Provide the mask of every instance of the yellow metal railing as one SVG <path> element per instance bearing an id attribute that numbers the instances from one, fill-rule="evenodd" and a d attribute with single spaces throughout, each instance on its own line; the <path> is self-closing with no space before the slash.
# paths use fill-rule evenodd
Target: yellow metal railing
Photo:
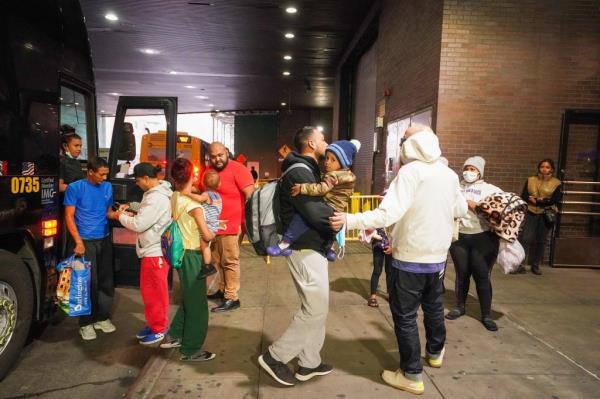
<path id="1" fill-rule="evenodd" d="M 374 209 L 378 207 L 383 197 L 378 195 L 360 195 L 360 193 L 354 193 L 350 198 L 349 202 L 348 213 L 359 213 L 367 211 Z M 346 230 L 345 238 L 349 241 L 354 241 L 358 240 L 359 230 Z"/>

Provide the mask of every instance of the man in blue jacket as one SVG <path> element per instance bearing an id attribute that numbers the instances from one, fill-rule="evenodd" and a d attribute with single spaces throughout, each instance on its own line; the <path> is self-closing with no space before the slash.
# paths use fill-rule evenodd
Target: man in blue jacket
<path id="1" fill-rule="evenodd" d="M 297 151 L 288 155 L 283 163 L 282 170 L 286 170 L 294 164 L 300 163 L 305 166 L 296 167 L 284 176 L 280 184 L 280 214 L 285 232 L 295 212 L 300 214 L 311 228 L 291 245 L 292 253 L 286 260 L 301 301 L 301 306 L 285 332 L 259 358 L 259 364 L 279 383 L 286 386 L 293 386 L 299 381 L 306 381 L 316 376 L 329 374 L 333 368 L 329 365 L 322 363 L 320 353 L 325 337 L 325 328 L 329 305 L 329 292 L 328 263 L 325 256 L 333 241 L 335 232 L 329 224 L 328 218 L 333 215 L 333 209 L 324 202 L 322 197 L 314 197 L 301 195 L 293 197 L 289 194 L 294 184 L 320 182 L 320 172 L 317 159 L 324 156 L 327 144 L 322 133 L 313 127 L 304 127 L 297 132 L 294 140 Z M 299 367 L 294 376 L 286 364 L 297 356 Z"/>

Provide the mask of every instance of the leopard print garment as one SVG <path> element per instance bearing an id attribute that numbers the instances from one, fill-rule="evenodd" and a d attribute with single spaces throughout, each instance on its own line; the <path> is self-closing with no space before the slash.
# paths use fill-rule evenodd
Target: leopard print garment
<path id="1" fill-rule="evenodd" d="M 476 208 L 476 214 L 488 222 L 494 232 L 501 238 L 511 243 L 517 240 L 523 221 L 524 222 L 527 209 L 527 204 L 516 194 L 508 192 L 504 192 L 491 195 L 483 199 Z"/>

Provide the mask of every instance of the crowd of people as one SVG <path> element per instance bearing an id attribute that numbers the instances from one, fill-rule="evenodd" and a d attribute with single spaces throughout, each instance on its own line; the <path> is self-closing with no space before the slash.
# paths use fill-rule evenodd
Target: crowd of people
<path id="1" fill-rule="evenodd" d="M 499 238 L 476 212 L 479 201 L 502 190 L 484 180 L 485 160 L 477 155 L 465 160 L 461 178 L 447 166 L 436 135 L 429 127 L 416 124 L 408 128 L 401 141 L 400 158 L 402 166 L 376 209 L 356 214 L 345 213 L 356 178 L 350 170 L 361 144 L 355 140 L 327 143 L 323 134 L 311 126 L 300 129 L 294 139 L 295 150 L 284 159 L 278 184 L 279 214 L 284 232 L 282 241 L 267 249 L 272 256 L 284 256 L 300 300 L 300 306 L 286 330 L 258 358 L 259 365 L 278 383 L 287 387 L 332 372 L 333 367 L 322 360 L 321 351 L 324 344 L 329 303 L 328 261 L 336 260 L 335 246 L 343 245 L 344 229 L 359 229 L 372 240 L 373 268 L 368 306 L 378 307 L 377 290 L 383 268 L 400 357 L 399 369 L 382 371 L 382 379 L 389 385 L 418 395 L 424 392 L 420 342 L 416 320 L 419 307 L 423 309 L 426 334 L 425 361 L 431 368 L 443 366 L 446 336 L 445 319 L 454 320 L 464 315 L 471 275 L 474 279 L 484 328 L 494 332 L 499 328 L 491 316 L 492 288 L 490 275 L 498 253 Z M 108 223 L 110 219 L 137 233 L 136 250 L 141 262 L 140 285 L 147 324 L 136 335 L 142 345 L 159 344 L 163 348 L 179 348 L 181 361 L 209 361 L 217 356 L 203 348 L 209 325 L 208 298 L 220 301 L 210 312 L 227 312 L 240 308 L 240 245 L 244 230 L 244 204 L 256 188 L 256 174 L 231 158 L 228 150 L 218 141 L 209 146 L 210 165 L 201 177 L 203 190 L 198 193 L 193 163 L 184 158 L 175 159 L 170 171 L 170 183 L 160 179 L 160 167 L 147 163 L 136 164 L 133 170 L 136 184 L 144 193 L 139 208 L 134 211 L 127 204 L 113 209 L 112 187 L 107 181 L 108 165 L 102 158 L 88 160 L 87 175 L 76 174 L 74 163 L 81 149 L 81 138 L 72 132 L 64 134 L 60 186 L 64 193 L 65 219 L 70 238 L 70 251 L 92 262 L 92 314 L 79 319 L 81 339 L 94 340 L 98 329 L 106 334 L 117 330 L 110 318 L 114 292 L 112 252 Z M 519 239 L 530 252 L 531 272 L 539 275 L 545 240 L 551 227 L 545 214 L 549 208 L 556 210 L 560 181 L 553 177 L 554 162 L 545 158 L 538 166 L 537 174 L 527 179 L 522 195 L 528 206 L 525 225 Z M 183 240 L 184 253 L 178 273 L 183 300 L 169 326 L 169 296 L 167 278 L 170 266 L 161 249 L 161 234 L 176 220 Z M 456 306 L 444 316 L 443 291 L 448 251 L 456 272 Z M 218 289 L 208 293 L 207 279 L 218 277 Z M 293 372 L 287 364 L 297 358 L 299 367 Z M 325 173 L 320 172 L 319 161 L 325 157 Z"/>

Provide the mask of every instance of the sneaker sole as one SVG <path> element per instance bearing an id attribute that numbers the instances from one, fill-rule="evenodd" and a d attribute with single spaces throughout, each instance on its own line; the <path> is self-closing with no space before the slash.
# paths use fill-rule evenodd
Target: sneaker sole
<path id="1" fill-rule="evenodd" d="M 91 337 L 85 337 L 81 334 L 80 333 L 81 338 L 85 341 L 89 341 L 96 340 L 97 338 L 97 336 Z"/>
<path id="2" fill-rule="evenodd" d="M 273 371 L 264 360 L 263 355 L 259 355 L 258 361 L 262 368 L 276 381 L 281 384 L 285 386 L 293 386 L 296 384 L 286 382 L 280 379 Z"/>
<path id="3" fill-rule="evenodd" d="M 298 374 L 297 372 L 294 377 L 301 381 L 307 381 L 317 376 L 323 376 L 331 373 L 334 370 L 328 370 L 330 371 L 322 372 L 313 372 L 307 375 Z"/>
<path id="4" fill-rule="evenodd" d="M 217 354 L 211 353 L 211 356 L 208 358 L 199 357 L 197 358 L 185 358 L 184 356 L 180 357 L 181 362 L 182 361 L 193 362 L 202 362 L 209 361 L 215 358 Z"/>
<path id="5" fill-rule="evenodd" d="M 179 344 L 162 344 L 158 346 L 163 349 L 169 349 L 182 347 L 181 346 L 180 342 Z"/>
<path id="6" fill-rule="evenodd" d="M 381 377 L 384 382 L 388 385 L 400 390 L 404 391 L 418 395 L 422 395 L 424 393 L 424 389 L 419 389 L 419 390 L 404 386 L 398 385 L 386 380 L 382 375 Z"/>
<path id="7" fill-rule="evenodd" d="M 103 328 L 94 326 L 93 328 L 96 330 L 102 331 L 104 333 L 112 333 L 116 331 L 116 328 L 108 330 L 104 329 Z"/>

